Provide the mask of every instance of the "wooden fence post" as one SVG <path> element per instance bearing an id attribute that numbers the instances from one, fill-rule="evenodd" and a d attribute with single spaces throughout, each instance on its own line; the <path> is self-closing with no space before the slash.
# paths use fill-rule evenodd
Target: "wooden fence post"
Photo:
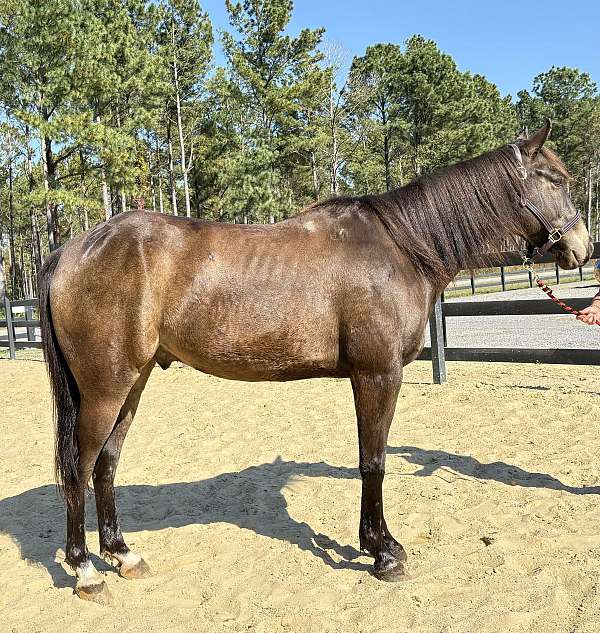
<path id="1" fill-rule="evenodd" d="M 4 304 L 6 315 L 6 325 L 8 334 L 9 352 L 9 356 L 12 361 L 16 358 L 15 338 L 14 335 L 14 329 L 12 319 L 12 309 L 10 301 L 7 295 L 4 295 Z"/>
<path id="2" fill-rule="evenodd" d="M 431 356 L 433 372 L 433 380 L 435 384 L 443 384 L 446 380 L 445 351 L 444 345 L 443 318 L 443 312 L 441 300 L 437 298 L 432 310 L 429 321 L 431 346 Z"/>
<path id="3" fill-rule="evenodd" d="M 443 305 L 445 301 L 445 296 L 444 291 L 441 296 L 442 310 L 442 320 L 443 338 L 443 342 L 444 348 L 447 347 L 447 326 L 445 314 L 443 309 Z"/>
<path id="4" fill-rule="evenodd" d="M 501 282 L 502 291 L 506 291 L 506 283 L 505 270 L 504 266 L 501 266 L 500 268 Z"/>
<path id="5" fill-rule="evenodd" d="M 33 314 L 34 310 L 32 306 L 26 306 L 25 311 L 25 318 L 29 321 L 33 320 Z M 28 326 L 27 329 L 27 341 L 35 341 L 35 328 Z M 27 298 L 29 299 L 34 298 L 29 296 Z"/>

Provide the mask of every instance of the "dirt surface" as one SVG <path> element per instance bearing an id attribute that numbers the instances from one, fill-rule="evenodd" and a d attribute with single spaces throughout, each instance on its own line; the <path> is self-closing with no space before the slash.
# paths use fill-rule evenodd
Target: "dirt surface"
<path id="1" fill-rule="evenodd" d="M 385 584 L 369 575 L 371 560 L 357 552 L 360 483 L 357 470 L 356 435 L 351 390 L 347 381 L 319 380 L 282 384 L 230 383 L 179 367 L 153 373 L 126 444 L 117 479 L 121 522 L 131 548 L 143 554 L 156 575 L 146 580 L 124 581 L 99 558 L 93 499 L 88 500 L 88 542 L 98 569 L 104 572 L 115 602 L 110 608 L 83 602 L 73 595 L 74 576 L 64 564 L 64 512 L 52 480 L 52 428 L 46 376 L 41 361 L 0 361 L 0 632 L 248 632 L 494 632 L 592 633 L 600 621 L 600 375 L 597 369 L 581 367 L 449 363 L 449 384 L 432 386 L 430 364 L 416 363 L 409 367 L 390 437 L 385 488 L 387 526 L 409 551 L 408 577 L 401 583 Z"/>

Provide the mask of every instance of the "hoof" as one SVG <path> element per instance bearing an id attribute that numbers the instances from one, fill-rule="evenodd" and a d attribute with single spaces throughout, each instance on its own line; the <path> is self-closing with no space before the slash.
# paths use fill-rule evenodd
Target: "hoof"
<path id="1" fill-rule="evenodd" d="M 405 575 L 404 566 L 401 561 L 389 558 L 380 561 L 376 561 L 374 565 L 373 574 L 378 580 L 389 582 L 397 582 L 404 579 Z"/>
<path id="2" fill-rule="evenodd" d="M 126 564 L 122 564 L 119 568 L 119 575 L 124 578 L 132 580 L 135 579 L 140 579 L 147 578 L 152 576 L 152 572 L 146 562 L 142 558 L 138 562 L 133 565 L 127 566 Z"/>
<path id="3" fill-rule="evenodd" d="M 390 556 L 398 561 L 403 562 L 407 562 L 407 555 L 403 546 L 392 537 L 389 536 L 384 538 L 384 548 Z M 360 543 L 360 547 L 361 551 L 370 556 L 377 557 L 361 538 Z"/>
<path id="4" fill-rule="evenodd" d="M 385 542 L 387 548 L 394 558 L 401 562 L 407 562 L 407 555 L 402 545 L 393 539 Z"/>
<path id="5" fill-rule="evenodd" d="M 110 605 L 112 601 L 112 596 L 105 582 L 103 581 L 98 584 L 80 585 L 76 585 L 74 592 L 80 599 L 96 603 L 102 605 Z"/>

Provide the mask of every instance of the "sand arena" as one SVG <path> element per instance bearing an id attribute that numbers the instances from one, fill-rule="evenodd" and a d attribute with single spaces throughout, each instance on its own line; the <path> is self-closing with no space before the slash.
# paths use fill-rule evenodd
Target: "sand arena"
<path id="1" fill-rule="evenodd" d="M 110 608 L 83 602 L 72 595 L 74 577 L 64 562 L 64 510 L 53 486 L 50 402 L 44 364 L 38 360 L 0 361 L 0 429 L 3 449 L 0 469 L 0 630 L 10 632 L 160 631 L 353 632 L 593 632 L 600 621 L 600 434 L 600 376 L 596 368 L 449 363 L 449 384 L 432 386 L 429 364 L 418 362 L 408 367 L 390 436 L 384 493 L 388 526 L 409 552 L 408 579 L 398 584 L 381 583 L 368 574 L 372 561 L 358 552 L 359 485 L 354 411 L 349 381 L 333 380 L 255 384 L 226 382 L 182 367 L 153 372 L 125 446 L 116 480 L 121 521 L 128 543 L 151 564 L 155 576 L 141 581 L 125 581 L 99 558 L 93 498 L 87 504 L 88 541 L 96 567 L 104 573 L 115 602 Z"/>

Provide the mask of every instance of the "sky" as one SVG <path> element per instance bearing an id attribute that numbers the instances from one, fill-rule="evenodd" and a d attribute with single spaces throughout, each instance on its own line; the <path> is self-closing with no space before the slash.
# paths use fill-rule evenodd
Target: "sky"
<path id="1" fill-rule="evenodd" d="M 436 41 L 441 50 L 452 55 L 460 69 L 482 74 L 497 85 L 503 95 L 511 94 L 513 98 L 520 89 L 531 89 L 533 78 L 553 66 L 572 66 L 589 73 L 600 83 L 600 0 L 545 0 L 493 0 L 410 0 L 295 0 L 293 17 L 288 30 L 294 35 L 302 28 L 326 28 L 325 40 L 341 46 L 350 59 L 355 55 L 362 55 L 368 45 L 379 43 L 402 43 L 413 34 L 417 33 Z M 211 17 L 215 30 L 229 27 L 224 0 L 201 0 L 201 4 Z M 224 63 L 216 46 L 216 63 Z"/>

